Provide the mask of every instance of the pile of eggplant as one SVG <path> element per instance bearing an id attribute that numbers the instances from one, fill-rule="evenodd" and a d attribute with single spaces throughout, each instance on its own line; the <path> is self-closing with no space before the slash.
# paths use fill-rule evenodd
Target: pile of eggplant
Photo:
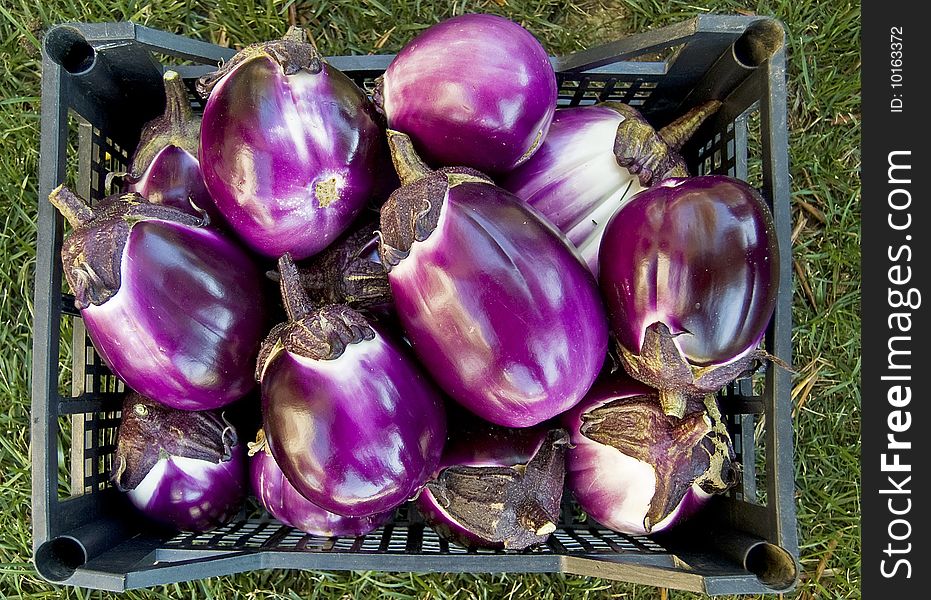
<path id="1" fill-rule="evenodd" d="M 771 214 L 756 189 L 728 176 L 690 176 L 678 149 L 720 103 L 704 103 L 658 131 L 632 106 L 611 102 L 557 110 L 557 80 L 544 47 L 524 28 L 501 17 L 473 13 L 438 23 L 407 43 L 380 78 L 371 97 L 323 59 L 299 28 L 278 40 L 247 47 L 196 86 L 205 99 L 203 115 L 193 115 L 181 77 L 165 73 L 166 113 L 146 125 L 119 193 L 92 204 L 61 185 L 49 197 L 72 227 L 62 246 L 63 269 L 95 349 L 127 387 L 111 479 L 144 515 L 179 530 L 206 531 L 234 519 L 250 495 L 282 523 L 319 536 L 360 536 L 393 519 L 396 508 L 410 501 L 438 534 L 465 546 L 520 550 L 545 541 L 560 523 L 564 489 L 588 516 L 617 532 L 656 533 L 694 514 L 709 497 L 734 485 L 739 467 L 714 393 L 769 357 L 760 347 L 778 293 L 777 250 Z"/>

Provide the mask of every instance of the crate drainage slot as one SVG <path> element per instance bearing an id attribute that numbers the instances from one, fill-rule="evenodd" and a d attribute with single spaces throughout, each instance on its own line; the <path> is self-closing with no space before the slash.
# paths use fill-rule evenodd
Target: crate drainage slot
<path id="1" fill-rule="evenodd" d="M 44 543 L 37 550 L 35 556 L 35 565 L 39 574 L 47 580 L 53 582 L 63 582 L 72 576 L 77 568 L 85 564 L 88 558 L 84 546 L 76 538 L 68 536 L 62 536 Z"/>
<path id="2" fill-rule="evenodd" d="M 744 565 L 747 570 L 755 575 L 761 583 L 777 591 L 787 590 L 794 586 L 799 576 L 797 563 L 789 552 L 779 546 L 765 542 L 759 542 L 748 549 L 744 559 Z"/>
<path id="3" fill-rule="evenodd" d="M 96 58 L 96 51 L 79 31 L 71 27 L 61 26 L 49 31 L 45 38 L 45 50 L 50 59 L 58 64 L 69 73 L 73 75 L 82 75 L 87 73 L 93 68 Z"/>

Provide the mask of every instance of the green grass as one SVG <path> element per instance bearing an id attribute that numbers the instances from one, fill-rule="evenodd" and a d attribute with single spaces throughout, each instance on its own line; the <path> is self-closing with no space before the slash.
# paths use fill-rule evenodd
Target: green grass
<path id="1" fill-rule="evenodd" d="M 29 386 L 39 127 L 39 40 L 44 29 L 58 22 L 128 20 L 234 47 L 283 33 L 291 6 L 326 54 L 394 52 L 418 30 L 444 17 L 469 11 L 495 11 L 525 24 L 554 53 L 563 53 L 707 12 L 771 14 L 786 23 L 789 41 L 789 118 L 796 270 L 794 298 L 795 405 L 797 499 L 804 577 L 793 597 L 860 597 L 859 516 L 860 241 L 859 186 L 859 4 L 844 1 L 813 3 L 784 0 L 754 3 L 664 0 L 575 0 L 575 4 L 546 0 L 434 3 L 411 0 L 266 1 L 252 4 L 229 0 L 104 1 L 5 0 L 0 9 L 0 110 L 0 251 L 5 266 L 0 275 L 0 508 L 5 520 L 4 535 L 0 537 L 0 597 L 57 598 L 107 598 L 111 594 L 51 586 L 40 579 L 31 568 L 29 429 Z M 384 598 L 659 598 L 657 589 L 571 576 L 470 576 L 264 571 L 127 593 L 125 598 Z M 677 599 L 691 595 L 673 591 Z"/>

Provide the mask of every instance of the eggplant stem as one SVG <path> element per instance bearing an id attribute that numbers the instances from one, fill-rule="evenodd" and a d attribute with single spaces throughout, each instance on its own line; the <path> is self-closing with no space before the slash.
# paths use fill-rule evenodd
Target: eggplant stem
<path id="1" fill-rule="evenodd" d="M 659 130 L 660 137 L 664 140 L 671 150 L 678 152 L 682 147 L 694 134 L 704 121 L 718 110 L 723 103 L 718 100 L 710 100 L 694 108 Z"/>
<path id="2" fill-rule="evenodd" d="M 296 25 L 292 25 L 285 34 L 282 39 L 286 41 L 290 41 L 298 43 L 307 44 L 311 46 L 313 50 L 312 55 L 318 58 L 322 56 L 320 53 L 319 48 L 313 35 L 306 29 Z"/>
<path id="3" fill-rule="evenodd" d="M 420 157 L 414 148 L 412 140 L 408 135 L 388 128 L 387 135 L 393 164 L 402 184 L 407 185 L 426 177 L 434 172 Z"/>
<path id="4" fill-rule="evenodd" d="M 111 190 L 113 187 L 113 183 L 114 179 L 119 179 L 123 180 L 130 175 L 128 172 L 120 171 L 111 171 L 106 174 L 104 184 L 104 190 Z"/>
<path id="5" fill-rule="evenodd" d="M 665 389 L 667 390 L 659 390 L 659 400 L 663 411 L 666 415 L 680 419 L 684 417 L 686 406 L 687 408 L 687 395 L 681 391 L 677 390 Z"/>
<path id="6" fill-rule="evenodd" d="M 298 26 L 291 26 L 281 40 L 264 44 L 256 44 L 255 48 L 263 48 L 266 53 L 279 63 L 284 74 L 289 76 L 301 71 L 305 71 L 311 74 L 319 73 L 322 69 L 322 58 L 313 39 L 309 36 L 306 30 Z"/>
<path id="7" fill-rule="evenodd" d="M 266 56 L 276 61 L 281 67 L 285 76 L 292 75 L 302 70 L 312 74 L 320 73 L 323 66 L 322 58 L 314 42 L 301 27 L 292 26 L 281 39 L 275 41 L 252 44 L 236 53 L 229 61 L 220 63 L 218 70 L 201 76 L 196 83 L 196 90 L 204 99 L 208 98 L 213 89 L 222 78 L 242 64 L 257 57 Z"/>
<path id="8" fill-rule="evenodd" d="M 308 36 L 305 29 L 296 25 L 291 25 L 282 38 L 284 40 L 303 44 L 308 42 Z"/>
<path id="9" fill-rule="evenodd" d="M 175 126 L 186 123 L 193 118 L 192 111 L 188 99 L 187 90 L 184 85 L 183 80 L 177 72 L 172 70 L 167 70 L 163 76 L 163 80 L 166 98 L 166 105 L 164 113 L 164 118 L 170 123 Z"/>
<path id="10" fill-rule="evenodd" d="M 49 200 L 59 211 L 74 228 L 87 223 L 93 219 L 95 215 L 93 210 L 85 200 L 73 192 L 62 184 L 50 193 Z"/>
<path id="11" fill-rule="evenodd" d="M 199 222 L 198 226 L 206 228 L 210 226 L 211 222 L 209 214 L 202 208 L 196 203 L 192 195 L 189 195 L 187 199 L 189 204 L 193 209 L 199 216 Z"/>
<path id="12" fill-rule="evenodd" d="M 299 321 L 309 314 L 311 310 L 311 303 L 300 281 L 300 275 L 290 253 L 285 253 L 278 262 L 280 277 L 280 285 L 287 315 L 290 321 Z"/>
<path id="13" fill-rule="evenodd" d="M 544 507 L 538 499 L 528 499 L 527 503 L 517 506 L 517 513 L 518 522 L 525 530 L 533 532 L 537 535 L 547 535 L 555 531 L 556 527 L 545 506 Z"/>
<path id="14" fill-rule="evenodd" d="M 539 536 L 543 536 L 551 534 L 556 531 L 557 527 L 555 524 L 550 521 L 545 524 L 539 528 L 535 531 L 535 535 Z"/>

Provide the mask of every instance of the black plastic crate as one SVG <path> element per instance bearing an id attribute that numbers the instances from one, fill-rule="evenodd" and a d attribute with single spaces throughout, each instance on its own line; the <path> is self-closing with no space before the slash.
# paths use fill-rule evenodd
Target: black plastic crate
<path id="1" fill-rule="evenodd" d="M 146 529 L 107 477 L 114 449 L 122 386 L 94 352 L 69 294 L 63 292 L 60 253 L 63 221 L 46 199 L 53 188 L 65 181 L 83 196 L 97 200 L 109 193 L 107 174 L 124 169 L 143 123 L 163 110 L 161 74 L 168 66 L 180 72 L 188 84 L 234 54 L 232 50 L 128 23 L 80 24 L 61 25 L 49 31 L 44 40 L 32 403 L 33 519 L 35 562 L 38 572 L 50 581 L 89 588 L 123 590 L 265 568 L 439 572 L 564 572 L 714 594 L 761 593 L 790 590 L 798 578 L 798 547 L 794 501 L 790 373 L 776 366 L 727 387 L 722 405 L 744 470 L 740 486 L 725 496 L 718 497 L 690 524 L 664 536 L 626 536 L 574 517 L 579 511 L 567 499 L 560 526 L 547 544 L 522 552 L 467 550 L 440 538 L 407 506 L 400 508 L 393 522 L 361 538 L 321 538 L 303 534 L 261 514 L 248 516 L 207 534 L 161 534 Z M 694 174 L 723 173 L 742 178 L 759 188 L 773 210 L 780 247 L 780 295 L 765 341 L 767 351 L 787 363 L 791 362 L 791 257 L 784 40 L 781 24 L 769 18 L 709 15 L 552 60 L 559 77 L 559 106 L 619 100 L 639 107 L 652 122 L 661 126 L 691 106 L 715 97 L 725 103 L 718 113 L 706 122 L 683 151 Z M 327 59 L 366 88 L 388 66 L 392 56 L 346 56 Z M 192 106 L 200 108 L 200 100 L 191 93 Z"/>

